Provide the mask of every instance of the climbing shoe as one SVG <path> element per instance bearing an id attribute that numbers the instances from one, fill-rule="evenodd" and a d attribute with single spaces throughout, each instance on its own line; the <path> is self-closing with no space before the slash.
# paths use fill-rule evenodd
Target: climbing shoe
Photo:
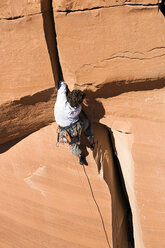
<path id="1" fill-rule="evenodd" d="M 91 151 L 94 151 L 94 144 L 91 144 L 89 147 Z"/>
<path id="2" fill-rule="evenodd" d="M 91 136 L 87 137 L 87 138 L 89 142 L 89 147 L 92 152 L 94 149 L 94 137 L 92 136 Z"/>
<path id="3" fill-rule="evenodd" d="M 88 164 L 85 157 L 81 156 L 80 155 L 79 161 L 80 165 L 88 165 Z"/>

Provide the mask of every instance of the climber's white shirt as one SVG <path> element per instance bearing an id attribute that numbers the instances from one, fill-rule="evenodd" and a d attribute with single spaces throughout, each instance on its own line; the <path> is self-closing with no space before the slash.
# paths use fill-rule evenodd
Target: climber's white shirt
<path id="1" fill-rule="evenodd" d="M 57 97 L 54 110 L 55 119 L 56 121 L 59 126 L 64 127 L 69 126 L 69 125 L 74 123 L 79 120 L 79 115 L 81 111 L 81 105 L 75 108 L 71 107 L 71 106 L 67 100 L 66 93 L 66 83 L 61 81 L 59 83 Z"/>

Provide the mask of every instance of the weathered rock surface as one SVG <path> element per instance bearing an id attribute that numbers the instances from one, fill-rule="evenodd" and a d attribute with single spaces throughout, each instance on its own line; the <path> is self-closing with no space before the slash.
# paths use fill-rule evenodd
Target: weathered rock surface
<path id="1" fill-rule="evenodd" d="M 165 77 L 164 65 L 165 37 L 164 26 L 165 28 L 165 21 L 164 17 L 160 11 L 158 13 L 158 7 L 148 6 L 129 6 L 125 6 L 113 7 L 96 9 L 79 12 L 71 12 L 67 14 L 62 12 L 55 12 L 55 16 L 57 37 L 59 54 L 65 80 L 70 82 L 71 86 L 77 84 L 85 87 L 89 85 L 90 89 L 106 83 L 125 81 L 126 85 L 140 80 L 144 81 L 149 80 L 152 86 L 152 80 L 160 80 L 156 86 L 164 84 L 161 79 Z M 136 87 L 131 87 L 136 90 Z"/>
<path id="2" fill-rule="evenodd" d="M 0 19 L 4 19 L 11 18 L 20 17 L 26 15 L 31 15 L 42 12 L 41 11 L 41 9 L 40 0 L 20 0 L 22 1 L 16 0 L 4 0 L 6 1 L 0 0 Z"/>
<path id="3" fill-rule="evenodd" d="M 154 6 L 158 4 L 158 1 L 156 0 L 127 0 L 101 0 L 97 1 L 93 0 L 92 1 L 84 0 L 85 1 L 77 0 L 79 1 L 71 0 L 66 1 L 64 0 L 53 0 L 53 6 L 56 11 L 75 11 L 88 10 L 96 8 L 105 8 L 122 6 L 137 5 L 148 6 L 146 5 Z"/>
<path id="4" fill-rule="evenodd" d="M 33 132 L 49 124 L 54 121 L 54 108 L 55 96 L 55 92 L 54 88 L 50 88 L 50 89 L 39 92 L 31 96 L 26 96 L 14 101 L 5 103 L 0 106 L 1 115 L 0 128 L 0 144 L 2 144 L 9 141 L 23 136 Z"/>
<path id="5" fill-rule="evenodd" d="M 97 8 L 97 4 L 89 5 L 86 2 L 80 9 L 79 2 L 75 1 L 70 1 L 65 7 L 65 3 L 60 1 L 61 5 L 57 6 L 55 17 L 59 54 L 65 80 L 70 83 L 70 87 L 79 87 L 86 90 L 88 97 L 86 112 L 87 111 L 92 120 L 102 122 L 113 129 L 114 140 L 130 202 L 133 216 L 135 247 L 146 248 L 159 246 L 161 247 L 165 246 L 163 221 L 165 217 L 162 212 L 165 205 L 164 199 L 163 166 L 164 165 L 165 133 L 163 128 L 165 120 L 165 93 L 164 89 L 165 85 L 164 62 L 165 22 L 164 16 L 158 9 L 155 3 L 140 2 L 134 6 L 126 2 L 124 6 Z"/>
<path id="6" fill-rule="evenodd" d="M 164 132 L 165 110 L 165 20 L 163 14 L 158 9 L 157 0 L 121 1 L 54 1 L 53 2 L 59 55 L 64 77 L 70 88 L 78 87 L 86 90 L 87 98 L 84 108 L 92 121 L 102 123 L 112 129 L 116 152 L 119 159 L 132 212 L 135 244 L 135 248 L 152 248 L 165 246 L 164 215 L 165 197 L 164 170 L 165 130 Z M 102 172 L 111 192 L 111 201 L 109 196 L 109 192 L 102 180 L 97 174 L 92 157 L 88 157 L 89 166 L 86 170 L 94 187 L 105 224 L 104 230 L 96 205 L 92 199 L 90 189 L 82 167 L 76 165 L 67 149 L 62 147 L 57 151 L 55 147 L 55 129 L 54 124 L 28 137 L 10 149 L 8 144 L 0 147 L 1 151 L 1 198 L 0 203 L 1 229 L 0 246 L 5 247 L 74 247 L 108 247 L 105 229 L 111 246 L 122 248 L 126 248 L 128 243 L 125 231 L 127 217 L 124 206 L 120 201 L 123 195 L 114 182 L 115 172 L 112 168 L 112 156 L 105 133 L 100 132 L 100 127 L 95 126 L 96 150 L 93 154 L 98 165 L 102 167 Z M 0 1 L 0 50 L 1 62 L 0 73 L 1 77 L 0 90 L 1 95 L 0 102 L 1 117 L 0 130 L 0 143 L 17 138 L 37 130 L 53 121 L 53 107 L 55 99 L 54 83 L 57 79 L 56 75 L 58 63 L 55 59 L 56 52 L 54 26 L 51 11 L 51 1 L 35 1 L 31 0 L 17 1 Z M 89 212 L 86 199 L 91 207 Z M 112 206 L 112 215 L 111 217 L 110 201 Z M 72 206 L 70 200 L 72 196 Z M 64 150 L 66 155 L 64 159 Z"/>
<path id="7" fill-rule="evenodd" d="M 98 167 L 98 172 L 103 174 L 103 177 L 107 184 L 109 188 L 111 195 L 112 220 L 112 231 L 113 247 L 133 247 L 132 232 L 132 225 L 131 227 L 132 215 L 130 210 L 130 206 L 127 200 L 127 195 L 125 195 L 124 188 L 121 181 L 120 174 L 118 168 L 119 165 L 115 158 L 112 147 L 112 143 L 110 137 L 111 135 L 109 130 L 103 125 L 93 123 L 93 127 L 95 140 L 95 148 L 93 154 Z"/>
<path id="8" fill-rule="evenodd" d="M 164 209 L 165 204 L 164 197 L 165 186 L 163 176 L 165 172 L 164 167 L 165 132 L 164 128 L 165 118 L 165 88 L 145 91 L 130 91 L 120 94 L 114 96 L 108 97 L 108 87 L 110 95 L 117 92 L 113 91 L 113 87 L 104 85 L 93 94 L 90 93 L 89 107 L 85 109 L 92 119 L 97 120 L 101 119 L 101 122 L 112 128 L 113 131 L 114 141 L 123 174 L 132 211 L 135 243 L 135 247 L 156 247 L 158 243 L 160 247 L 163 247 L 165 243 L 164 234 L 164 221 L 165 217 L 163 208 Z"/>
<path id="9" fill-rule="evenodd" d="M 54 94 L 54 89 L 53 91 L 55 75 L 52 72 L 52 68 L 56 63 L 52 57 L 55 53 L 54 42 L 55 37 L 53 31 L 50 31 L 53 24 L 52 19 L 52 15 L 50 11 L 51 7 L 48 1 L 25 1 L 0 1 L 0 55 L 1 59 L 0 74 L 1 75 L 0 90 L 1 95 L 0 100 L 0 144 L 12 139 L 25 135 L 33 131 L 52 122 L 53 118 L 53 110 L 54 100 L 52 101 Z"/>
<path id="10" fill-rule="evenodd" d="M 0 10 L 3 14 L 3 6 L 5 6 L 6 11 L 14 10 L 13 11 L 12 15 L 7 15 L 13 17 L 19 15 L 21 16 L 25 14 L 25 16 L 17 19 L 9 20 L 1 19 L 0 22 L 0 45 L 1 67 L 0 66 L 1 74 L 1 82 L 0 86 L 1 96 L 0 103 L 13 100 L 22 96 L 29 95 L 33 94 L 37 92 L 54 86 L 53 77 L 52 73 L 50 60 L 48 54 L 47 46 L 45 40 L 45 35 L 43 25 L 43 19 L 42 14 L 38 14 L 30 16 L 26 15 L 26 12 L 22 12 L 21 6 L 24 6 L 23 1 L 20 5 L 15 3 L 15 5 L 10 3 L 12 1 L 7 2 L 1 1 L 2 6 Z M 30 8 L 31 4 L 28 4 L 29 8 Z"/>
<path id="11" fill-rule="evenodd" d="M 7 248 L 5 247 L 43 248 L 47 247 L 52 248 L 67 247 L 81 248 L 89 247 L 106 248 L 112 247 L 111 206 L 111 202 L 109 190 L 102 177 L 98 176 L 97 168 L 91 153 L 88 157 L 89 166 L 85 167 L 79 165 L 77 160 L 73 157 L 68 148 L 64 146 L 56 147 L 56 125 L 53 124 L 27 137 L 9 149 L 7 146 L 2 147 L 7 150 L 0 158 L 1 169 L 0 178 L 0 218 L 1 222 L 0 227 L 1 232 L 0 241 L 0 247 Z M 111 160 L 111 167 L 114 162 Z"/>
<path id="12" fill-rule="evenodd" d="M 164 212 L 165 200 L 164 196 L 165 186 L 163 176 L 165 172 L 164 166 L 165 132 L 164 128 L 165 118 L 165 88 L 157 90 L 130 92 L 108 99 L 100 99 L 106 110 L 105 117 L 103 119 L 103 123 L 110 125 L 113 131 L 117 153 L 119 158 L 131 206 L 133 217 L 134 234 L 136 247 L 143 247 L 147 248 L 151 247 L 155 247 L 159 244 L 160 247 L 164 247 L 165 242 L 164 233 L 164 222 L 165 216 Z"/>

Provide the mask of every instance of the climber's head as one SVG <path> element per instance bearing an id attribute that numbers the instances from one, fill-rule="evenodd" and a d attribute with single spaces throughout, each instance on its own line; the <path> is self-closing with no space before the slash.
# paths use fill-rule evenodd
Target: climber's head
<path id="1" fill-rule="evenodd" d="M 84 98 L 85 98 L 85 93 L 83 91 L 79 90 L 74 90 L 70 92 L 68 92 L 67 99 L 69 103 L 71 106 L 71 107 L 75 108 L 76 107 L 82 103 Z"/>

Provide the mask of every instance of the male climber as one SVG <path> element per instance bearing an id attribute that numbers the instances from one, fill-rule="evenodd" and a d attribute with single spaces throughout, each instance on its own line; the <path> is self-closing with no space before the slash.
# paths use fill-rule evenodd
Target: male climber
<path id="1" fill-rule="evenodd" d="M 58 135 L 62 137 L 67 143 L 69 143 L 70 150 L 72 151 L 73 155 L 78 156 L 80 164 L 82 165 L 87 164 L 85 158 L 82 154 L 82 152 L 80 148 L 80 139 L 81 131 L 84 132 L 89 141 L 91 151 L 92 149 L 93 151 L 94 147 L 93 133 L 91 128 L 91 124 L 82 110 L 81 103 L 82 105 L 83 100 L 85 97 L 85 93 L 80 90 L 76 90 L 70 91 L 69 90 L 65 82 L 61 81 L 60 81 L 58 85 L 58 90 L 56 102 L 54 111 L 55 119 L 59 127 L 59 133 Z"/>

